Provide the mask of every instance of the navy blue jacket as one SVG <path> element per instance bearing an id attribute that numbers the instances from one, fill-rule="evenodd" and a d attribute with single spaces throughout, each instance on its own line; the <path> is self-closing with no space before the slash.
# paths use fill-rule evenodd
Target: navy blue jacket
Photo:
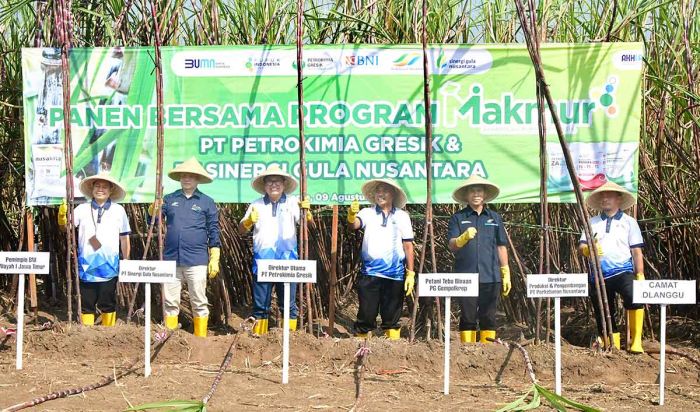
<path id="1" fill-rule="evenodd" d="M 178 266 L 195 266 L 208 264 L 209 257 L 208 248 L 213 247 L 220 247 L 220 234 L 217 208 L 213 199 L 196 189 L 189 199 L 184 194 L 182 190 L 178 190 L 164 197 L 162 211 L 167 227 L 164 256 L 164 260 L 175 260 Z"/>
<path id="2" fill-rule="evenodd" d="M 455 253 L 454 273 L 479 273 L 479 283 L 496 283 L 501 282 L 500 273 L 500 262 L 498 258 L 497 247 L 507 245 L 507 239 L 502 220 L 499 214 L 494 211 L 484 207 L 481 214 L 477 214 L 471 207 L 467 206 L 452 216 L 448 225 L 448 241 L 461 235 L 467 228 L 472 227 L 477 229 L 476 237 Z"/>

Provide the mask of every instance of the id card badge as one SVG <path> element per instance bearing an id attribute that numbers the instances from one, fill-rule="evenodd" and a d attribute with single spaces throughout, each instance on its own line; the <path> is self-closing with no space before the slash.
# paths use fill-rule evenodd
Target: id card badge
<path id="1" fill-rule="evenodd" d="M 94 234 L 89 240 L 90 245 L 92 246 L 93 250 L 97 251 L 98 250 L 101 248 L 101 244 L 100 242 Z"/>

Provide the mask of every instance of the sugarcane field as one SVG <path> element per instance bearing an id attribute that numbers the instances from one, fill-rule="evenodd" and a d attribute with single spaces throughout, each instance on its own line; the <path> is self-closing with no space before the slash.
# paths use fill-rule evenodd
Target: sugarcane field
<path id="1" fill-rule="evenodd" d="M 700 308 L 697 297 L 700 262 L 700 5 L 697 0 L 108 0 L 0 0 L 0 411 L 76 411 L 529 411 L 700 411 Z"/>

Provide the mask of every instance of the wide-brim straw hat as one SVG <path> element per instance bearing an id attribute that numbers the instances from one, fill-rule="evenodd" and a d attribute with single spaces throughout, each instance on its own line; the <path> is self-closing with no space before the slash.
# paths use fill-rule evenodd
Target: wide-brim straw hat
<path id="1" fill-rule="evenodd" d="M 361 190 L 366 200 L 375 204 L 375 193 L 378 186 L 382 183 L 389 185 L 394 189 L 393 205 L 398 208 L 404 208 L 407 202 L 407 197 L 403 189 L 394 181 L 390 179 L 373 179 L 363 184 Z"/>
<path id="2" fill-rule="evenodd" d="M 602 194 L 605 192 L 615 192 L 620 193 L 622 198 L 621 200 L 620 209 L 623 210 L 630 208 L 636 203 L 636 201 L 633 195 L 623 187 L 611 181 L 609 181 L 604 184 L 593 191 L 585 201 L 587 206 L 591 209 L 602 211 L 601 202 Z"/>
<path id="3" fill-rule="evenodd" d="M 100 180 L 106 181 L 112 184 L 112 191 L 110 197 L 111 200 L 117 202 L 123 199 L 126 195 L 125 188 L 112 176 L 106 173 L 101 173 L 84 178 L 80 183 L 79 188 L 84 197 L 91 199 L 93 196 L 92 192 L 94 183 L 95 181 Z"/>
<path id="4" fill-rule="evenodd" d="M 478 185 L 483 187 L 484 191 L 484 203 L 488 203 L 494 200 L 500 194 L 500 188 L 493 183 L 477 175 L 472 175 L 453 191 L 452 197 L 456 202 L 464 205 L 468 204 L 467 195 L 467 190 L 470 186 L 474 186 Z"/>
<path id="5" fill-rule="evenodd" d="M 183 173 L 187 173 L 192 174 L 197 176 L 200 183 L 210 183 L 214 180 L 194 156 L 184 162 L 179 164 L 168 173 L 168 175 L 172 180 L 180 181 L 181 176 Z"/>
<path id="6" fill-rule="evenodd" d="M 265 193 L 265 184 L 264 179 L 268 176 L 280 176 L 284 178 L 284 193 L 289 194 L 293 193 L 298 186 L 298 181 L 291 175 L 280 168 L 279 165 L 273 164 L 274 165 L 269 165 L 267 169 L 259 174 L 251 183 L 252 188 L 257 192 L 264 195 Z"/>

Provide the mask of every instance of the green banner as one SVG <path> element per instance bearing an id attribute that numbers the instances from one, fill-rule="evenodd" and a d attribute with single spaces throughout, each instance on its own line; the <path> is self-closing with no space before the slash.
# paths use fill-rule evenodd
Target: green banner
<path id="1" fill-rule="evenodd" d="M 305 46 L 303 59 L 305 141 L 309 193 L 316 204 L 346 203 L 361 196 L 360 185 L 372 178 L 394 178 L 405 190 L 411 204 L 426 201 L 425 178 L 433 173 L 433 202 L 452 203 L 451 191 L 470 174 L 482 175 L 500 186 L 499 202 L 538 202 L 540 181 L 538 122 L 534 70 L 524 45 L 433 45 L 428 51 L 434 152 L 431 170 L 425 169 L 425 108 L 423 98 L 423 53 L 417 46 Z M 164 171 L 195 155 L 216 180 L 200 188 L 219 202 L 248 202 L 257 196 L 250 187 L 251 178 L 273 163 L 299 176 L 299 151 L 296 49 L 292 46 L 225 46 L 217 47 L 162 47 L 165 128 Z M 547 44 L 541 50 L 547 80 L 572 153 L 578 178 L 585 190 L 591 191 L 610 179 L 637 193 L 643 45 L 639 43 Z M 153 48 L 90 48 L 70 51 L 71 126 L 75 186 L 85 177 L 107 170 L 127 187 L 126 202 L 149 202 L 154 200 L 157 120 Z M 57 204 L 65 195 L 61 59 L 56 49 L 23 48 L 24 106 L 27 204 Z M 548 193 L 552 202 L 574 202 L 571 184 L 549 110 L 547 113 Z M 164 182 L 166 193 L 180 186 L 166 177 Z"/>

